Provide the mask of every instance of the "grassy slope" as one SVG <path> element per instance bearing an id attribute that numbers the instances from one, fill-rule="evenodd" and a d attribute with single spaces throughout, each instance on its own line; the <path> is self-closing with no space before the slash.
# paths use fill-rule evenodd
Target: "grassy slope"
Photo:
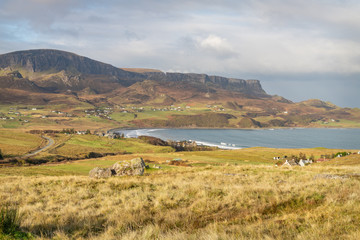
<path id="1" fill-rule="evenodd" d="M 18 156 L 29 152 L 36 149 L 43 143 L 43 139 L 40 136 L 27 133 L 20 131 L 14 130 L 10 131 L 8 130 L 0 129 L 0 148 L 2 151 L 4 155 Z"/>
<path id="2" fill-rule="evenodd" d="M 55 148 L 45 155 L 57 151 L 70 156 L 91 151 L 104 152 L 131 151 L 135 154 L 129 154 L 40 166 L 0 168 L 0 204 L 5 205 L 17 206 L 22 214 L 21 227 L 23 231 L 46 238 L 71 239 L 155 239 L 257 239 L 261 238 L 290 239 L 296 238 L 355 239 L 360 236 L 359 179 L 357 175 L 342 179 L 331 179 L 319 178 L 317 174 L 334 174 L 338 176 L 360 172 L 360 155 L 352 155 L 322 163 L 318 163 L 302 168 L 298 167 L 288 168 L 275 167 L 272 157 L 303 153 L 317 157 L 323 154 L 330 154 L 342 150 L 326 149 L 283 149 L 253 148 L 230 151 L 221 150 L 212 152 L 169 152 L 169 148 L 151 146 L 135 139 L 115 140 L 89 135 L 77 135 L 69 136 L 58 134 L 52 137 L 56 140 Z M 109 167 L 118 160 L 129 159 L 139 156 L 152 161 L 149 166 L 160 165 L 162 169 L 149 168 L 143 177 L 116 177 L 104 180 L 94 180 L 87 177 L 88 171 L 95 167 Z M 14 135 L 15 131 L 1 131 L 3 139 L 14 139 L 12 144 L 30 144 L 29 139 L 40 137 L 20 132 Z M 180 158 L 187 161 L 192 167 L 167 166 L 166 159 Z"/>
<path id="3" fill-rule="evenodd" d="M 145 143 L 140 140 L 136 139 L 120 139 L 122 140 L 104 138 L 92 135 L 75 135 L 72 137 L 62 145 L 58 146 L 56 149 L 49 151 L 54 154 L 58 154 L 71 157 L 84 155 L 90 152 L 109 153 L 149 153 L 165 152 L 174 151 L 169 147 L 163 147 L 153 146 Z"/>
<path id="4" fill-rule="evenodd" d="M 134 139 L 127 139 L 131 141 L 105 139 L 105 141 L 101 142 L 93 136 L 76 136 L 71 142 L 76 143 L 70 147 L 65 144 L 62 150 L 64 155 L 73 156 L 87 153 L 91 151 L 99 152 L 103 151 L 108 152 L 115 152 L 121 150 L 128 150 L 135 149 L 134 154 L 130 154 L 111 156 L 95 159 L 82 160 L 71 162 L 29 167 L 0 168 L 0 175 L 24 175 L 28 176 L 35 175 L 51 175 L 55 176 L 62 175 L 87 175 L 90 170 L 95 167 L 108 167 L 120 160 L 125 159 L 131 159 L 137 157 L 142 157 L 146 160 L 150 160 L 166 169 L 175 169 L 167 164 L 166 160 L 177 158 L 184 160 L 194 167 L 208 166 L 209 165 L 220 166 L 228 164 L 245 165 L 261 165 L 274 166 L 276 161 L 272 160 L 274 156 L 297 155 L 301 152 L 309 156 L 312 154 L 317 158 L 324 154 L 331 154 L 344 150 L 326 149 L 283 149 L 261 148 L 252 148 L 236 150 L 224 150 L 205 152 L 169 152 L 173 150 L 166 147 L 156 147 L 146 144 Z M 352 155 L 341 158 L 332 160 L 328 162 L 316 163 L 317 166 L 336 165 L 360 165 L 360 155 Z M 94 137 L 93 146 L 91 140 Z M 76 153 L 74 149 L 78 149 Z M 129 147 L 122 147 L 127 145 Z"/>
<path id="5" fill-rule="evenodd" d="M 303 153 L 317 157 L 323 154 L 331 154 L 342 150 L 322 149 L 282 149 L 254 148 L 231 151 L 199 152 L 170 152 L 168 148 L 151 146 L 136 140 L 114 140 L 92 136 L 84 136 L 76 135 L 72 137 L 59 135 L 55 137 L 56 144 L 53 148 L 38 157 L 43 157 L 59 154 L 70 156 L 83 156 L 91 151 L 104 153 L 109 152 L 130 152 L 134 154 L 128 154 L 56 164 L 27 167 L 0 168 L 0 203 L 18 206 L 22 215 L 21 226 L 23 230 L 45 238 L 72 239 L 140 239 L 224 239 L 295 238 L 356 239 L 360 237 L 359 178 L 333 179 L 316 178 L 317 174 L 339 174 L 360 173 L 360 155 L 353 155 L 302 168 L 297 167 L 290 169 L 275 167 L 272 157 Z M 83 130 L 88 129 L 108 128 L 112 126 L 132 126 L 126 122 L 133 120 L 134 113 L 116 113 L 112 115 L 116 121 L 84 116 L 73 118 L 58 117 L 54 119 L 41 119 L 37 118 L 51 109 L 40 109 L 28 117 L 32 120 L 29 125 L 7 121 L 8 126 L 17 128 L 21 130 L 0 129 L 0 149 L 6 154 L 20 155 L 40 146 L 42 139 L 38 136 L 25 133 L 24 129 L 41 128 L 45 129 L 74 127 Z M 150 168 L 143 177 L 121 177 L 104 180 L 92 180 L 85 176 L 94 167 L 109 167 L 118 160 L 138 157 L 153 161 L 150 165 L 156 164 L 162 166 L 161 170 Z M 208 112 L 208 109 L 194 108 L 187 112 L 171 112 L 149 111 L 138 114 L 138 119 L 165 119 L 172 114 L 196 114 Z M 166 165 L 166 159 L 181 158 L 188 161 L 193 167 L 178 167 Z M 1 106 L 1 112 L 9 111 L 9 106 Z M 58 105 L 57 110 L 65 111 L 67 107 Z M 88 108 L 83 106 L 76 110 L 82 110 Z M 236 114 L 235 110 L 228 113 Z"/>
<path id="6" fill-rule="evenodd" d="M 0 177 L 0 198 L 3 204 L 7 203 L 19 206 L 22 217 L 21 228 L 38 236 L 42 235 L 43 239 L 55 237 L 62 239 L 74 238 L 79 239 L 152 239 L 156 238 L 167 239 L 302 239 L 316 239 L 320 237 L 327 239 L 357 239 L 360 235 L 360 195 L 359 191 L 360 183 L 358 178 L 336 179 L 315 178 L 319 173 L 342 174 L 360 171 L 359 165 L 351 167 L 317 166 L 289 169 L 263 165 L 225 165 L 227 166 L 187 167 L 176 167 L 176 169 L 153 171 L 141 177 L 119 177 L 103 180 L 92 180 L 85 176 L 8 176 Z"/>
<path id="7" fill-rule="evenodd" d="M 107 129 L 119 127 L 153 127 L 166 126 L 166 121 L 170 122 L 177 118 L 177 126 L 182 122 L 186 125 L 195 126 L 200 125 L 192 115 L 200 115 L 212 112 L 230 114 L 237 118 L 230 119 L 227 125 L 227 121 L 218 123 L 219 126 L 232 127 L 243 127 L 237 123 L 247 114 L 247 110 L 234 110 L 227 108 L 223 111 L 218 111 L 222 104 L 213 105 L 208 109 L 205 103 L 195 105 L 190 102 L 175 105 L 175 107 L 181 106 L 184 111 L 152 111 L 152 105 L 142 106 L 146 110 L 143 112 L 137 112 L 131 109 L 133 105 L 129 105 L 125 108 L 129 113 L 122 113 L 120 109 L 114 108 L 114 112 L 109 115 L 112 119 L 108 119 L 92 116 L 86 116 L 84 109 L 95 109 L 94 105 L 77 100 L 72 96 L 65 95 L 54 102 L 54 104 L 41 106 L 32 105 L 26 106 L 30 108 L 34 107 L 38 107 L 38 111 L 24 110 L 13 110 L 20 112 L 23 116 L 19 117 L 12 114 L 7 113 L 11 108 L 18 109 L 26 105 L 0 105 L 0 116 L 2 112 L 6 117 L 15 117 L 14 120 L 0 120 L 0 127 L 9 129 L 13 128 L 20 129 L 60 129 L 68 127 L 72 127 L 81 130 L 92 129 L 90 130 Z M 351 115 L 336 115 L 329 114 L 329 119 L 326 120 L 308 123 L 309 119 L 300 115 L 288 115 L 280 113 L 268 116 L 252 116 L 253 119 L 260 122 L 265 126 L 271 127 L 273 125 L 266 125 L 272 120 L 279 120 L 284 121 L 288 118 L 299 126 L 316 127 L 359 127 L 360 110 L 356 109 L 347 110 Z M 75 115 L 75 117 L 67 117 L 64 115 L 54 115 L 50 110 L 58 110 Z M 309 113 L 318 114 L 325 114 L 323 109 L 308 107 Z M 299 111 L 306 111 L 294 104 L 294 112 Z M 53 115 L 44 119 L 40 117 L 44 115 Z M 30 121 L 27 123 L 18 120 L 19 118 Z M 61 99 L 68 104 L 59 104 L 60 99 Z M 192 106 L 186 110 L 185 106 Z M 332 122 L 331 119 L 336 119 L 336 122 Z M 259 109 L 260 113 L 265 110 Z M 164 108 L 160 106 L 155 108 Z"/>

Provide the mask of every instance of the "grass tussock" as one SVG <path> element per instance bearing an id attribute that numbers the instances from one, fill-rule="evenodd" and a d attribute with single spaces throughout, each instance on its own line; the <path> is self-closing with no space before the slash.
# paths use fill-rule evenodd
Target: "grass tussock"
<path id="1" fill-rule="evenodd" d="M 93 180 L 85 176 L 40 176 L 36 177 L 14 176 L 0 177 L 0 199 L 3 204 L 16 204 L 22 216 L 20 225 L 21 229 L 43 239 L 302 239 L 306 238 L 311 239 L 355 239 L 360 236 L 360 182 L 358 178 L 323 179 L 314 177 L 321 173 L 334 174 L 346 174 L 360 172 L 359 167 L 327 167 L 319 166 L 304 168 L 289 169 L 263 165 L 229 165 L 223 166 L 211 166 L 190 168 L 180 167 L 175 171 L 171 170 L 156 171 L 141 177 L 116 177 L 108 179 Z"/>
<path id="2" fill-rule="evenodd" d="M 27 239 L 32 238 L 31 234 L 25 233 L 21 231 L 20 226 L 21 219 L 21 215 L 19 215 L 19 212 L 17 207 L 9 206 L 2 206 L 0 210 L 0 239 Z"/>

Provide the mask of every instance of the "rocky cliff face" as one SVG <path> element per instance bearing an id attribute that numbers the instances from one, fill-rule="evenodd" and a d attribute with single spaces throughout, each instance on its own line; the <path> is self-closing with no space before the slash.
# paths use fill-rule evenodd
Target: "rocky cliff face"
<path id="1" fill-rule="evenodd" d="M 6 54 L 0 55 L 0 68 L 13 67 L 19 67 L 24 68 L 29 72 L 46 72 L 44 71 L 56 72 L 65 71 L 72 74 L 104 75 L 108 75 L 117 77 L 118 81 L 126 85 L 130 85 L 138 81 L 143 80 L 144 76 L 140 74 L 122 70 L 111 65 L 100 62 L 81 56 L 72 53 L 56 50 L 39 49 L 41 50 L 35 50 L 19 51 Z"/>
<path id="2" fill-rule="evenodd" d="M 57 50 L 51 50 L 42 49 L 38 50 L 33 50 L 21 51 L 0 55 L 0 69 L 16 69 L 20 68 L 31 73 L 51 73 L 51 76 L 40 78 L 29 78 L 39 86 L 49 91 L 58 92 L 69 90 L 80 91 L 87 88 L 96 89 L 99 93 L 111 91 L 121 86 L 127 87 L 132 85 L 137 82 L 141 82 L 147 80 L 172 82 L 174 84 L 184 84 L 188 83 L 195 84 L 198 89 L 203 88 L 204 91 L 210 87 L 214 89 L 218 88 L 241 93 L 255 97 L 264 97 L 268 96 L 261 86 L 259 80 L 247 80 L 221 77 L 219 76 L 210 76 L 205 74 L 185 73 L 166 73 L 158 71 L 154 72 L 146 72 L 140 73 L 122 70 L 113 66 L 71 53 Z"/>
<path id="3" fill-rule="evenodd" d="M 226 90 L 240 92 L 249 95 L 261 97 L 265 97 L 268 96 L 264 90 L 263 90 L 259 80 L 245 80 L 241 79 L 229 78 L 218 76 L 209 76 L 205 74 L 183 73 L 172 73 L 166 72 L 168 73 L 158 72 L 152 72 L 148 73 L 145 73 L 148 79 L 153 80 L 161 81 L 184 82 L 199 83 L 203 84 L 217 88 L 225 89 Z"/>

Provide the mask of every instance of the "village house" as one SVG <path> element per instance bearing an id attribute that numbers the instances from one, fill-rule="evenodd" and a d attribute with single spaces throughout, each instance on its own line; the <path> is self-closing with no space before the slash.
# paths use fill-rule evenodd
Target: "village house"
<path id="1" fill-rule="evenodd" d="M 292 167 L 293 166 L 299 166 L 303 167 L 305 166 L 313 163 L 313 161 L 308 159 L 306 160 L 300 159 L 300 161 L 296 162 L 298 161 L 294 161 L 296 160 L 294 159 L 290 160 L 286 160 L 284 164 L 281 166 L 288 166 Z"/>
<path id="2" fill-rule="evenodd" d="M 313 162 L 313 161 L 308 159 L 306 160 L 301 159 L 298 164 L 299 165 L 303 167 L 304 166 L 309 165 L 307 164 L 312 164 Z"/>
<path id="3" fill-rule="evenodd" d="M 286 160 L 284 164 L 281 166 L 288 166 L 292 167 L 293 166 L 297 166 L 298 165 L 294 159 L 290 160 Z"/>

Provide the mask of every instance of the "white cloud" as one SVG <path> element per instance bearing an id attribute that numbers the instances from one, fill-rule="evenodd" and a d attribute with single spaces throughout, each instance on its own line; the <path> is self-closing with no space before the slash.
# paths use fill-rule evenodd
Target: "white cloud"
<path id="1" fill-rule="evenodd" d="M 103 1 L 85 0 L 0 0 L 0 53 L 31 48 L 57 48 L 77 53 L 121 67 L 144 67 L 224 75 L 242 78 L 257 76 L 268 76 L 290 74 L 294 75 L 325 74 L 340 74 L 347 75 L 360 73 L 360 8 L 360 2 L 353 0 L 316 0 L 312 1 L 294 0 L 290 1 L 274 0 L 216 0 L 192 1 L 156 0 L 122 1 L 108 0 Z"/>
<path id="2" fill-rule="evenodd" d="M 230 46 L 226 39 L 218 37 L 219 36 L 213 35 L 209 35 L 208 37 L 199 41 L 200 47 L 207 49 L 210 49 L 221 52 L 224 51 L 228 51 L 230 48 Z"/>

